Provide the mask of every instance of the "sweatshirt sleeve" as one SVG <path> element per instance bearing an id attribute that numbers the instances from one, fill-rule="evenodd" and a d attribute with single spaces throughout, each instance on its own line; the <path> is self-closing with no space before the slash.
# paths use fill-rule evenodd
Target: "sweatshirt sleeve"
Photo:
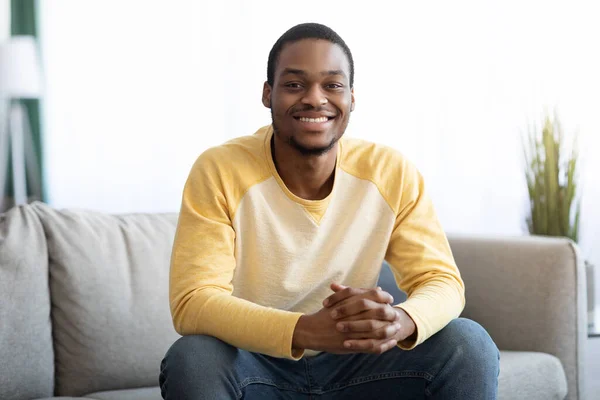
<path id="1" fill-rule="evenodd" d="M 234 184 L 226 168 L 220 168 L 219 159 L 222 155 L 210 150 L 199 157 L 192 169 L 184 188 L 181 209 L 171 257 L 170 282 L 170 307 L 175 329 L 180 335 L 211 335 L 239 348 L 272 356 L 299 359 L 304 353 L 300 350 L 292 350 L 292 337 L 297 322 L 302 314 L 265 307 L 233 296 L 232 280 L 236 266 L 234 253 L 236 234 L 232 225 L 232 216 L 240 199 L 233 199 L 225 194 L 243 192 L 230 189 Z"/>
<path id="2" fill-rule="evenodd" d="M 400 289 L 407 293 L 408 297 L 406 301 L 396 306 L 404 310 L 415 322 L 417 331 L 416 340 L 402 342 L 398 345 L 404 349 L 409 350 L 422 343 L 460 315 L 465 305 L 464 285 L 454 259 L 447 239 L 436 214 L 432 203 L 425 190 L 422 176 L 411 163 L 404 161 L 401 172 L 401 194 L 394 227 L 386 254 L 386 259 L 390 265 Z"/>

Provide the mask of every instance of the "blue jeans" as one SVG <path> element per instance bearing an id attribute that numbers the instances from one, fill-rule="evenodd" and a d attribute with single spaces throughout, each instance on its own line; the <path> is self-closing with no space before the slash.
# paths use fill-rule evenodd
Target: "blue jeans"
<path id="1" fill-rule="evenodd" d="M 381 355 L 355 353 L 344 355 L 325 353 L 295 361 L 267 356 L 238 349 L 210 336 L 184 336 L 172 345 L 161 364 L 160 383 L 163 398 L 167 400 L 236 399 L 260 400 L 279 399 L 414 399 L 489 400 L 496 399 L 499 369 L 499 353 L 497 347 L 484 329 L 473 321 L 463 318 L 454 320 L 443 329 L 413 350 L 405 351 L 397 347 Z"/>

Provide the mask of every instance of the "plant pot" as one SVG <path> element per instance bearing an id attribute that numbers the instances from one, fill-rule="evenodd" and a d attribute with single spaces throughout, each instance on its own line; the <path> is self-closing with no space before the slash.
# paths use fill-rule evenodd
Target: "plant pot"
<path id="1" fill-rule="evenodd" d="M 588 328 L 595 328 L 595 324 L 600 322 L 595 321 L 595 271 L 595 267 L 589 261 L 585 261 L 586 272 L 587 292 L 587 300 L 588 322 Z"/>

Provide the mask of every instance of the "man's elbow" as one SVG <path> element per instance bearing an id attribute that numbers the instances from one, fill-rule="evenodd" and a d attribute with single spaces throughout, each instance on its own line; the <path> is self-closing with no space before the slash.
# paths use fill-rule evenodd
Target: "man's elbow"
<path id="1" fill-rule="evenodd" d="M 183 293 L 175 294 L 171 295 L 170 307 L 173 324 L 175 331 L 181 335 L 206 334 L 199 326 L 198 321 L 202 320 L 202 316 L 205 312 L 208 300 L 214 296 L 222 293 L 223 289 L 214 290 L 210 287 L 206 287 Z M 230 291 L 226 294 L 230 295 Z"/>
<path id="2" fill-rule="evenodd" d="M 193 296 L 187 295 L 189 296 L 181 296 L 178 298 L 173 298 L 170 303 L 172 320 L 175 331 L 179 334 L 183 336 L 187 335 L 194 334 L 192 327 L 194 324 L 195 318 L 189 314 L 188 310 Z"/>

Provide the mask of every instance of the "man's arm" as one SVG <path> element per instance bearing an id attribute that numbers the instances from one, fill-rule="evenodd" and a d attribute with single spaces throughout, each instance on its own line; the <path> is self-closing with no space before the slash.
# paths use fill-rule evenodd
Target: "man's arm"
<path id="1" fill-rule="evenodd" d="M 395 306 L 395 314 L 383 301 L 382 292 L 374 289 L 354 288 L 333 284 L 331 289 L 336 292 L 325 300 L 324 306 L 335 312 L 340 326 L 350 332 L 368 333 L 367 340 L 352 339 L 352 347 L 359 351 L 367 349 L 372 345 L 371 337 L 384 322 L 400 324 L 400 328 L 395 336 L 401 348 L 410 349 L 419 344 L 440 330 L 461 313 L 464 306 L 464 285 L 454 261 L 445 235 L 437 218 L 431 201 L 425 192 L 422 178 L 414 166 L 400 156 L 387 159 L 385 175 L 389 175 L 379 188 L 397 215 L 385 258 L 389 263 L 401 290 L 407 292 L 408 300 Z"/>
<path id="2" fill-rule="evenodd" d="M 232 280 L 236 264 L 234 253 L 235 234 L 231 222 L 234 205 L 230 204 L 224 193 L 229 182 L 225 172 L 219 170 L 217 162 L 220 154 L 214 149 L 203 154 L 196 162 L 185 185 L 181 210 L 172 253 L 170 277 L 170 307 L 176 331 L 183 335 L 202 334 L 216 337 L 236 347 L 277 357 L 298 358 L 302 356 L 302 351 L 292 351 L 292 340 L 295 327 L 301 314 L 266 307 L 232 296 L 233 289 Z"/>
<path id="3" fill-rule="evenodd" d="M 465 306 L 464 285 L 454 260 L 447 239 L 436 214 L 432 203 L 425 190 L 422 176 L 411 163 L 404 161 L 402 171 L 401 187 L 402 193 L 394 227 L 386 255 L 386 259 L 390 265 L 400 289 L 407 293 L 408 299 L 404 302 L 395 306 L 403 310 L 409 315 L 416 325 L 416 336 L 409 340 L 400 343 L 401 348 L 410 349 L 421 343 L 444 327 L 453 319 L 459 316 Z"/>

